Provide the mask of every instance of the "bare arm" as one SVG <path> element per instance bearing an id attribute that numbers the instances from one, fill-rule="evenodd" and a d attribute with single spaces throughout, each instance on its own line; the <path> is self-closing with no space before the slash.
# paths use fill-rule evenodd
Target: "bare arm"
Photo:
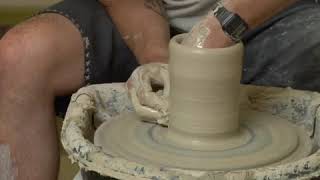
<path id="1" fill-rule="evenodd" d="M 249 25 L 251 29 L 256 27 L 264 22 L 268 19 L 275 15 L 289 6 L 298 1 L 296 0 L 258 0 L 260 1 L 254 0 L 224 0 L 224 3 L 227 8 L 234 12 L 236 12 L 241 15 L 241 16 Z"/>
<path id="2" fill-rule="evenodd" d="M 168 44 L 170 36 L 169 30 L 169 26 L 166 17 L 166 13 L 163 5 L 162 0 L 100 0 L 101 2 L 106 8 L 116 26 L 129 47 L 133 52 L 141 64 L 149 63 L 154 62 L 167 62 L 168 56 Z"/>
<path id="3" fill-rule="evenodd" d="M 222 2 L 227 9 L 240 15 L 248 24 L 250 30 L 260 25 L 270 18 L 289 6 L 298 0 L 223 0 Z M 225 47 L 233 44 L 229 37 L 224 34 L 218 21 L 210 12 L 207 17 L 199 24 L 193 28 L 191 35 L 185 40 L 184 44 L 194 44 L 194 46 L 198 46 L 210 48 L 214 48 Z M 195 37 L 199 37 L 200 32 L 209 32 L 203 36 L 207 36 L 201 40 L 197 40 L 202 42 L 198 43 L 190 41 L 197 41 Z M 200 31 L 204 29 L 208 31 Z"/>

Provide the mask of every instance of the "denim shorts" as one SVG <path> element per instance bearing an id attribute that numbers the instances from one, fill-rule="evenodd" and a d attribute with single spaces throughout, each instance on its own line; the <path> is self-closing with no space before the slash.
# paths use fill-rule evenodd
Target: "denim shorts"
<path id="1" fill-rule="evenodd" d="M 245 53 L 242 82 L 244 84 L 252 84 L 265 86 L 290 87 L 297 89 L 320 91 L 320 6 L 313 0 L 301 0 L 266 22 L 259 27 L 247 33 L 243 40 L 245 47 Z M 62 15 L 71 21 L 80 30 L 85 46 L 85 70 L 84 77 L 86 85 L 93 84 L 117 82 L 125 82 L 129 77 L 133 70 L 139 65 L 134 55 L 126 45 L 120 34 L 103 6 L 96 0 L 65 0 L 40 12 L 40 13 L 56 13 Z M 69 103 L 69 96 L 64 97 L 57 97 L 55 103 L 56 112 L 63 116 Z M 178 32 L 172 29 L 172 35 L 184 32 Z"/>

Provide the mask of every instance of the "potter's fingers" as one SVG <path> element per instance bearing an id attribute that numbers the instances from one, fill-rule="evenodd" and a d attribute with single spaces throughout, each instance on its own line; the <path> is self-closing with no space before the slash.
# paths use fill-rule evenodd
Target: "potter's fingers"
<path id="1" fill-rule="evenodd" d="M 147 84 L 151 85 L 152 90 L 147 90 L 150 92 L 152 91 L 157 93 L 159 96 L 159 92 L 163 93 L 160 95 L 163 96 L 168 97 L 169 93 L 169 74 L 167 68 L 162 67 L 165 65 L 159 65 L 157 69 L 151 72 L 149 72 L 150 78 L 150 82 Z"/>
<path id="2" fill-rule="evenodd" d="M 140 65 L 140 67 L 136 68 L 133 72 L 128 80 L 127 79 L 126 86 L 127 90 L 129 90 L 133 88 L 135 88 L 140 85 L 142 81 L 141 78 L 141 74 L 143 74 L 143 69 Z"/>
<path id="3" fill-rule="evenodd" d="M 157 119 L 157 123 L 161 125 L 168 126 L 169 126 L 169 121 L 168 116 L 164 116 L 159 119 Z"/>
<path id="4" fill-rule="evenodd" d="M 130 97 L 133 107 L 138 115 L 152 120 L 157 121 L 155 120 L 161 118 L 161 114 L 157 111 L 148 107 L 144 106 L 141 104 L 136 92 L 135 89 L 130 89 L 129 92 Z"/>
<path id="5" fill-rule="evenodd" d="M 154 84 L 163 85 L 163 81 L 164 82 L 162 75 L 161 77 L 161 74 L 163 71 L 168 71 L 167 68 L 167 64 L 160 63 L 156 63 L 149 69 L 148 73 L 151 79 L 150 79 Z"/>
<path id="6" fill-rule="evenodd" d="M 131 76 L 125 84 L 125 87 L 128 92 L 129 92 L 130 89 L 134 88 L 134 80 Z"/>
<path id="7" fill-rule="evenodd" d="M 212 33 L 215 29 L 215 27 L 213 23 L 211 22 L 216 22 L 213 20 L 215 17 L 210 10 L 207 16 L 204 17 L 201 21 L 197 23 L 185 37 L 181 44 L 187 46 L 201 48 L 208 47 L 206 46 L 209 40 L 209 36 L 212 36 Z"/>
<path id="8" fill-rule="evenodd" d="M 163 81 L 163 88 L 164 86 L 163 93 L 163 97 L 167 98 L 169 95 L 170 89 L 170 85 L 169 74 L 167 70 L 162 70 L 161 73 L 161 77 Z"/>
<path id="9" fill-rule="evenodd" d="M 153 71 L 152 72 L 150 75 L 152 81 L 157 83 L 163 85 L 166 79 L 168 79 L 168 76 L 162 76 L 165 75 L 169 75 L 168 68 L 167 64 L 162 64 L 160 65 L 159 65 L 157 69 Z"/>
<path id="10" fill-rule="evenodd" d="M 145 72 L 147 71 L 136 71 L 138 70 L 134 71 L 134 72 L 126 83 L 126 87 L 130 94 L 130 90 L 134 89 L 146 91 L 152 91 L 152 89 L 149 75 Z"/>
<path id="11" fill-rule="evenodd" d="M 146 71 L 142 73 L 141 76 L 140 80 L 142 80 L 139 83 L 139 89 L 143 89 L 143 91 L 146 91 L 151 92 L 152 90 L 152 77 L 150 72 L 148 71 Z"/>
<path id="12" fill-rule="evenodd" d="M 167 112 L 168 108 L 168 102 L 166 98 L 160 96 L 153 92 L 143 92 L 142 94 L 138 94 L 138 96 L 142 104 L 143 105 L 155 110 L 163 114 Z"/>

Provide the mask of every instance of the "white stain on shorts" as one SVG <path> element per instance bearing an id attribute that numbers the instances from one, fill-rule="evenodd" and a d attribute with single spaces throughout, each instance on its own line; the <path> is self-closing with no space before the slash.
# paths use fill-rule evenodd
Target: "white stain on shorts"
<path id="1" fill-rule="evenodd" d="M 11 159 L 10 147 L 7 145 L 0 145 L 0 180 L 15 180 L 15 171 L 13 167 L 13 161 Z"/>

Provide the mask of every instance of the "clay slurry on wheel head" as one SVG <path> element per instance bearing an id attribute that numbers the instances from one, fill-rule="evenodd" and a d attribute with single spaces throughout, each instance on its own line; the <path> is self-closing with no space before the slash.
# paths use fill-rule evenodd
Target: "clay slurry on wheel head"
<path id="1" fill-rule="evenodd" d="M 228 170 L 252 168 L 293 161 L 306 156 L 311 152 L 311 140 L 304 131 L 285 120 L 267 113 L 257 112 L 244 107 L 239 107 L 240 82 L 243 45 L 239 44 L 227 48 L 217 49 L 202 49 L 183 46 L 179 43 L 184 36 L 179 35 L 170 41 L 170 61 L 169 66 L 171 91 L 169 100 L 170 106 L 169 127 L 167 128 L 154 124 L 143 122 L 136 113 L 123 114 L 100 126 L 95 135 L 95 144 L 102 147 L 105 152 L 109 154 L 146 165 L 183 169 L 204 170 Z"/>
<path id="2" fill-rule="evenodd" d="M 309 139 L 304 131 L 279 118 L 273 116 L 269 114 L 243 109 L 240 116 L 242 131 L 241 133 L 249 134 L 249 139 L 241 144 L 228 148 L 224 148 L 222 141 L 226 144 L 234 142 L 228 138 L 222 139 L 217 138 L 212 141 L 211 150 L 196 150 L 171 143 L 170 137 L 166 136 L 168 132 L 168 128 L 148 123 L 142 123 L 140 117 L 134 113 L 124 114 L 117 117 L 110 123 L 105 123 L 97 130 L 95 138 L 95 144 L 102 147 L 105 152 L 114 156 L 123 158 L 133 162 L 137 162 L 146 165 L 178 169 L 183 169 L 205 171 L 210 171 L 214 170 L 221 171 L 243 169 L 259 167 L 294 161 L 306 156 L 311 152 L 311 144 Z M 215 147 L 215 140 L 219 144 Z"/>

